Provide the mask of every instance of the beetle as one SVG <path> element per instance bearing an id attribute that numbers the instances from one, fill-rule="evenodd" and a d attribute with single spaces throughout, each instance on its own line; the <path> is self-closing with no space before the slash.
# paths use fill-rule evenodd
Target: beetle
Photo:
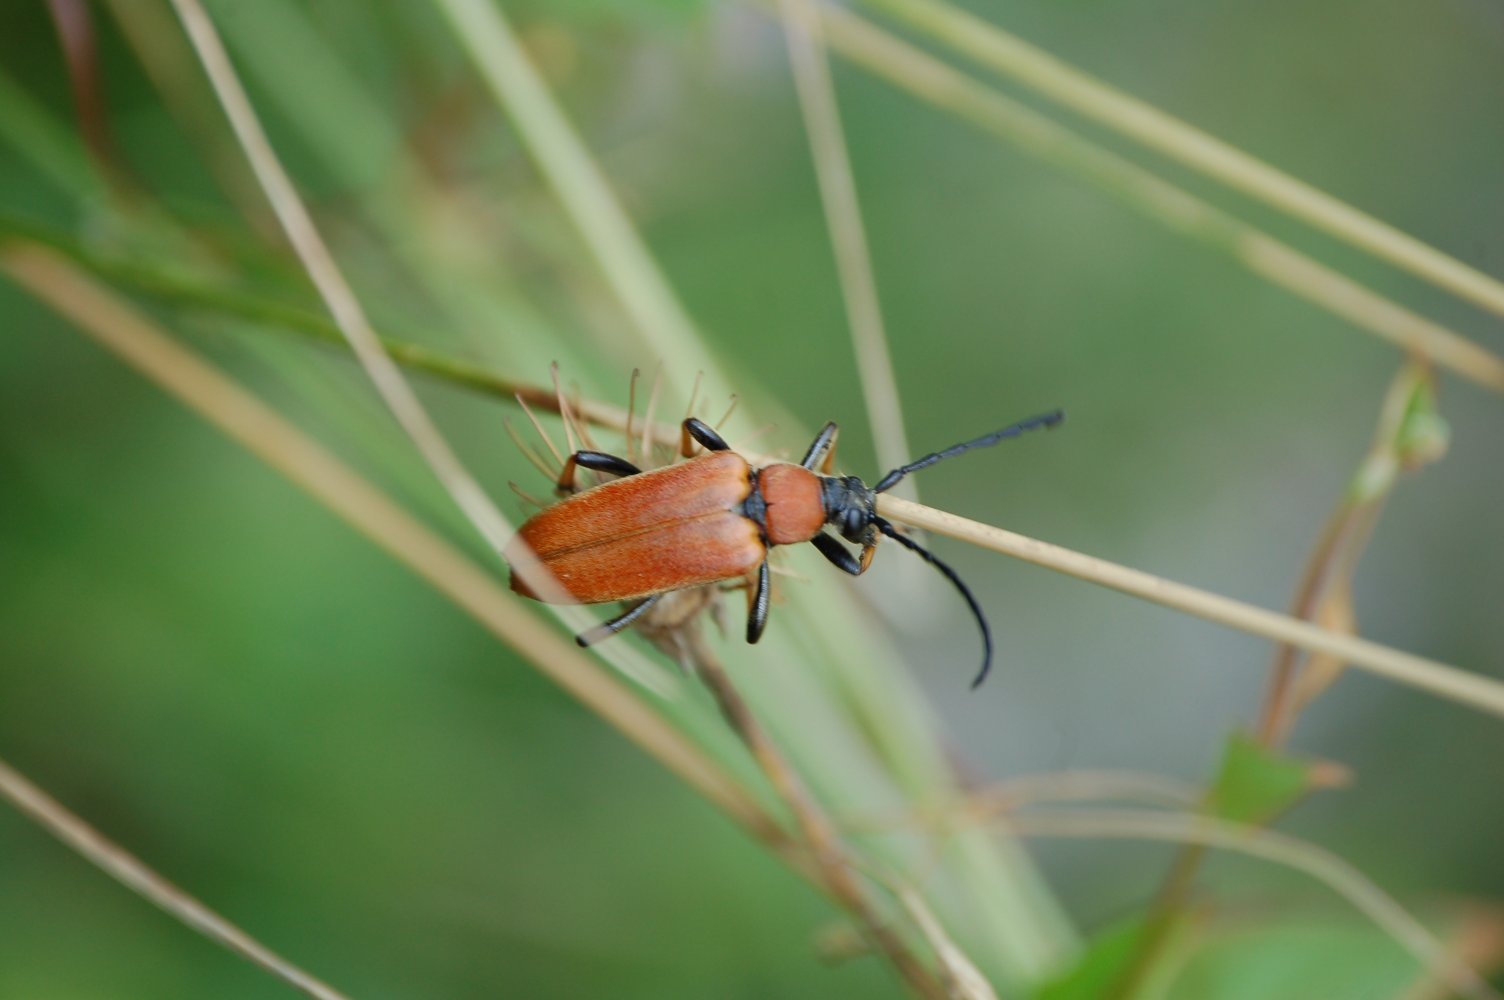
<path id="1" fill-rule="evenodd" d="M 578 450 L 567 459 L 556 487 L 566 498 L 528 519 L 506 550 L 514 592 L 536 599 L 566 598 L 571 603 L 637 602 L 626 612 L 576 636 L 585 647 L 624 630 L 669 592 L 741 578 L 753 580 L 745 638 L 756 644 L 767 624 L 770 594 L 769 551 L 774 546 L 810 542 L 832 565 L 854 576 L 865 572 L 883 535 L 922 557 L 957 588 L 976 620 L 983 639 L 983 661 L 973 689 L 988 676 L 993 650 L 990 628 L 975 598 L 953 569 L 876 513 L 876 498 L 911 473 L 972 449 L 991 446 L 1030 430 L 1053 427 L 1064 419 L 1059 410 L 1030 418 L 916 460 L 888 473 L 870 488 L 857 476 L 831 476 L 838 427 L 831 421 L 818 434 L 798 465 L 781 463 L 755 468 L 709 426 L 692 416 L 682 423 L 682 451 L 687 457 L 697 441 L 707 452 L 683 462 L 645 472 L 623 458 L 597 451 Z M 559 587 L 542 596 L 516 570 L 529 551 L 551 574 Z M 576 479 L 580 467 L 621 477 L 579 492 Z M 861 549 L 855 555 L 824 529 L 828 526 Z"/>

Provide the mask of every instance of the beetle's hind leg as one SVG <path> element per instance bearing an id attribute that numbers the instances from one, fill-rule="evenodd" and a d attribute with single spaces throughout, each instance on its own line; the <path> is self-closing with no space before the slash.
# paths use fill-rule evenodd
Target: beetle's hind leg
<path id="1" fill-rule="evenodd" d="M 589 647 L 622 631 L 644 614 L 665 595 L 656 594 L 638 603 L 624 613 L 583 632 L 576 636 L 576 643 L 582 647 Z"/>
<path id="2" fill-rule="evenodd" d="M 556 485 L 557 491 L 562 494 L 573 494 L 578 490 L 577 471 L 580 467 L 621 477 L 635 476 L 642 472 L 638 467 L 622 458 L 601 452 L 581 450 L 574 453 L 566 461 Z"/>

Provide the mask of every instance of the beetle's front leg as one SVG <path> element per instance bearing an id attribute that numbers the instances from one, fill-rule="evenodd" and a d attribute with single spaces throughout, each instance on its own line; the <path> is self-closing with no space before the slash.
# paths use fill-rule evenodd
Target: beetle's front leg
<path id="1" fill-rule="evenodd" d="M 606 453 L 582 450 L 574 453 L 567 459 L 556 485 L 557 492 L 567 495 L 577 492 L 577 469 L 581 467 L 622 477 L 636 476 L 642 472 L 639 468 L 626 460 Z"/>
<path id="2" fill-rule="evenodd" d="M 864 572 L 870 557 L 863 561 L 854 556 L 835 538 L 821 531 L 812 538 L 811 542 L 826 559 L 838 568 L 851 575 L 859 575 Z"/>
<path id="3" fill-rule="evenodd" d="M 838 428 L 836 422 L 827 422 L 810 446 L 800 463 L 803 467 L 815 472 L 818 466 L 822 474 L 829 475 L 834 467 L 835 450 L 838 434 Z"/>
<path id="4" fill-rule="evenodd" d="M 768 562 L 764 559 L 758 569 L 755 587 L 749 593 L 749 610 L 746 634 L 747 642 L 754 644 L 758 642 L 767 624 L 770 602 L 770 572 Z"/>
<path id="5" fill-rule="evenodd" d="M 685 420 L 681 426 L 681 455 L 685 458 L 693 457 L 693 442 L 697 442 L 710 451 L 729 451 L 730 446 L 715 429 L 696 418 L 690 417 Z"/>

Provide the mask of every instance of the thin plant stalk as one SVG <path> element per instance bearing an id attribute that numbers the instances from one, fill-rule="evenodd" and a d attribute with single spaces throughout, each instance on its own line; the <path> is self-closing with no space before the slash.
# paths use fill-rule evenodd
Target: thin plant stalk
<path id="1" fill-rule="evenodd" d="M 942 985 L 877 911 L 857 877 L 839 833 L 736 688 L 719 659 L 704 642 L 698 627 L 687 637 L 687 652 L 704 684 L 711 693 L 728 724 L 737 733 L 785 805 L 789 808 L 814 865 L 829 892 L 856 918 L 874 947 L 889 959 L 917 996 L 941 1000 L 948 995 Z"/>
<path id="2" fill-rule="evenodd" d="M 497 638 L 523 654 L 541 672 L 787 859 L 793 854 L 788 837 L 757 801 L 715 762 L 573 644 L 524 609 L 488 573 L 409 514 L 360 475 L 235 382 L 160 331 L 141 314 L 47 249 L 13 246 L 0 248 L 0 269 L 86 333 L 330 509 L 383 550 L 407 566 Z"/>
<path id="3" fill-rule="evenodd" d="M 72 850 L 141 897 L 200 934 L 254 964 L 305 995 L 320 1000 L 346 1000 L 345 995 L 279 955 L 175 885 L 80 818 L 5 762 L 0 760 L 0 796 Z"/>
<path id="4" fill-rule="evenodd" d="M 172 0 L 234 131 L 295 252 L 372 383 L 452 498 L 495 552 L 500 553 L 513 530 L 444 439 L 372 329 L 352 289 L 345 280 L 269 142 L 208 15 L 197 0 Z"/>
<path id="5" fill-rule="evenodd" d="M 439 0 L 438 5 L 495 97 L 516 124 L 519 135 L 600 268 L 643 342 L 656 357 L 682 359 L 706 372 L 711 396 L 728 396 L 731 383 L 708 354 L 694 326 L 584 144 L 543 82 L 504 16 L 492 0 Z"/>
<path id="6" fill-rule="evenodd" d="M 986 68 L 1006 76 L 1089 119 L 1281 211 L 1306 224 L 1497 315 L 1504 316 L 1504 283 L 1304 182 L 1176 118 L 1093 77 L 998 26 L 941 0 L 865 0 L 866 4 L 885 11 Z"/>
<path id="7" fill-rule="evenodd" d="M 1308 651 L 1337 657 L 1354 667 L 1478 710 L 1504 717 L 1504 684 L 1489 678 L 1274 612 L 966 518 L 885 495 L 879 497 L 878 511 L 888 519 L 935 532 L 1253 634 L 1292 644 Z"/>
<path id="8" fill-rule="evenodd" d="M 205 160 L 219 187 L 256 234 L 267 240 L 275 239 L 276 224 L 245 161 L 228 144 L 203 140 L 224 131 L 213 97 L 202 86 L 195 56 L 176 26 L 171 9 L 158 3 L 141 3 L 136 0 L 104 0 L 104 6 L 157 93 L 188 134 L 197 137 L 196 148 L 203 152 Z"/>
<path id="9" fill-rule="evenodd" d="M 449 496 L 500 559 L 514 531 L 511 526 L 451 448 L 380 341 L 354 293 L 319 234 L 289 175 L 273 150 L 216 31 L 198 0 L 172 0 L 247 158 L 295 252 L 367 376 Z M 548 602 L 553 613 L 567 621 L 578 620 L 578 608 L 571 608 L 565 589 L 526 547 L 514 547 L 506 556 L 511 568 Z M 617 656 L 619 668 L 663 694 L 669 689 L 657 671 Z"/>
<path id="10" fill-rule="evenodd" d="M 898 468 L 911 458 L 903 413 L 851 165 L 820 25 L 810 6 L 818 0 L 778 0 L 804 125 L 809 140 L 828 231 L 830 235 L 851 333 L 854 356 L 879 465 L 884 468 Z M 907 499 L 918 499 L 911 480 L 896 487 L 895 493 Z"/>
<path id="11" fill-rule="evenodd" d="M 373 541 L 404 562 L 500 638 L 532 659 L 537 667 L 725 811 L 860 921 L 880 951 L 889 957 L 918 995 L 937 998 L 945 995 L 933 975 L 874 910 L 845 860 L 838 835 L 740 698 L 707 648 L 696 657 L 719 704 L 797 820 L 804 844 L 794 841 L 776 820 L 728 778 L 713 761 L 572 646 L 518 607 L 483 571 L 407 515 L 354 472 L 237 385 L 151 327 L 145 319 L 78 272 L 49 249 L 10 247 L 0 250 L 0 268 L 32 292 L 336 512 Z"/>
<path id="12" fill-rule="evenodd" d="M 1000 551 L 1226 624 L 1318 652 L 1284 630 L 1269 632 L 1257 608 L 1253 620 L 1223 606 L 1219 615 L 1203 614 L 1204 603 L 1196 598 L 1202 592 L 1151 577 L 1097 559 L 996 529 L 988 529 Z M 512 380 L 491 371 L 408 342 L 386 338 L 382 341 L 395 361 L 477 391 L 523 400 L 530 405 L 557 411 L 557 395 L 552 389 Z M 339 332 L 325 319 L 297 310 L 261 305 L 251 299 L 205 288 L 194 294 L 193 301 L 219 307 L 322 340 L 340 340 Z M 582 416 L 596 424 L 625 430 L 628 417 L 626 409 L 587 399 L 580 402 Z M 642 424 L 641 432 L 650 439 L 666 443 L 677 441 L 678 427 L 665 423 Z M 897 499 L 888 494 L 882 501 L 886 513 L 897 521 L 941 514 L 926 507 L 912 512 L 895 512 Z M 116 268 L 86 255 L 82 263 L 118 281 Z M 172 296 L 178 287 L 158 288 L 152 279 L 144 278 L 134 283 Z M 1466 697 L 1470 686 L 1466 683 L 1448 697 Z M 959 518 L 940 529 L 944 533 L 954 530 Z M 955 535 L 978 544 L 989 544 L 978 539 Z M 1205 594 L 1215 602 L 1227 599 Z M 750 455 L 759 462 L 769 456 Z M 79 248 L 63 247 L 71 255 Z"/>
<path id="13" fill-rule="evenodd" d="M 1442 456 L 1446 448 L 1446 429 L 1434 412 L 1434 385 L 1429 367 L 1410 361 L 1399 370 L 1385 395 L 1371 447 L 1327 519 L 1305 565 L 1292 604 L 1292 615 L 1321 623 L 1333 612 L 1347 618 L 1353 573 L 1402 471 L 1413 470 Z M 1277 746 L 1286 740 L 1308 700 L 1298 697 L 1296 648 L 1282 643 L 1271 666 L 1268 690 L 1256 733 L 1267 746 Z M 1340 673 L 1340 659 L 1324 670 L 1314 671 L 1310 662 L 1301 670 L 1300 680 L 1320 672 L 1319 683 L 1323 689 Z M 1424 411 L 1417 413 L 1417 401 L 1423 404 Z"/>
<path id="14" fill-rule="evenodd" d="M 1067 171 L 1087 179 L 1162 225 L 1222 252 L 1249 271 L 1396 346 L 1423 356 L 1473 383 L 1504 393 L 1504 359 L 1440 324 L 1420 316 L 1074 132 L 1012 100 L 845 10 L 820 4 L 820 21 L 831 48 L 877 75 Z"/>
<path id="15" fill-rule="evenodd" d="M 1419 415 L 1436 423 L 1432 406 L 1432 380 L 1428 366 L 1412 361 L 1403 366 L 1392 382 L 1381 409 L 1374 442 L 1350 485 L 1324 524 L 1300 577 L 1291 614 L 1302 621 L 1322 621 L 1322 610 L 1330 600 L 1350 594 L 1351 576 L 1401 469 L 1437 458 L 1445 449 L 1445 433 L 1434 426 L 1424 428 L 1428 433 L 1414 434 L 1418 399 L 1426 404 Z M 1136 995 L 1167 945 L 1194 886 L 1208 849 L 1205 844 L 1189 843 L 1181 846 L 1150 908 L 1132 960 L 1114 984 L 1106 1000 L 1125 1000 Z M 1286 641 L 1276 649 L 1265 700 L 1255 732 L 1258 740 L 1266 747 L 1278 747 L 1287 737 L 1303 705 L 1295 703 L 1297 648 Z M 1306 676 L 1314 670 L 1314 662 L 1305 667 Z M 1336 678 L 1335 668 L 1327 682 Z"/>
<path id="16" fill-rule="evenodd" d="M 1316 652 L 1322 651 L 1305 644 L 1280 623 L 1270 632 L 1264 615 L 1273 614 L 1241 606 L 1227 608 L 1223 599 L 1021 536 L 988 528 L 993 548 L 1031 561 L 1203 617 Z M 420 346 L 387 338 L 384 342 L 395 358 L 411 367 L 484 392 L 522 399 L 529 404 L 557 411 L 557 394 L 551 389 L 513 380 Z M 223 299 L 207 290 L 193 300 L 213 304 L 325 340 L 336 340 L 339 334 L 327 321 L 296 310 L 257 310 L 254 300 Z M 625 429 L 628 417 L 626 409 L 586 399 L 581 402 L 582 415 L 594 424 Z M 895 520 L 909 520 L 929 515 L 942 516 L 929 508 L 896 512 L 897 499 L 888 494 L 882 501 L 886 513 Z M 670 443 L 677 439 L 678 428 L 664 422 L 642 426 L 642 432 L 653 440 Z M 1467 699 L 1472 679 L 1464 675 L 1460 689 L 1447 677 L 1432 679 L 1451 690 L 1450 697 Z M 86 258 L 85 263 L 115 278 L 115 270 Z M 1483 695 L 1493 711 L 1499 711 L 1499 695 Z M 1197 595 L 1211 599 L 1215 613 L 1202 613 L 1206 605 Z M 948 519 L 943 534 L 954 530 L 961 519 Z M 989 546 L 987 541 L 958 534 L 961 539 Z M 1240 608 L 1255 612 L 1252 618 L 1239 613 Z M 1494 688 L 1478 677 L 1488 692 Z"/>

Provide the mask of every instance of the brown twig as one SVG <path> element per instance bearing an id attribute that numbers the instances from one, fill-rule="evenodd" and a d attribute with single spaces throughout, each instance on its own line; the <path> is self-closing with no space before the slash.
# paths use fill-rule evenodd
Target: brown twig
<path id="1" fill-rule="evenodd" d="M 1401 368 L 1386 393 L 1372 445 L 1352 482 L 1327 519 L 1304 566 L 1290 614 L 1303 621 L 1318 621 L 1335 588 L 1349 581 L 1400 469 L 1437 457 L 1444 446 L 1411 448 L 1404 432 L 1419 393 L 1429 404 L 1432 379 L 1428 366 L 1412 360 Z M 1134 957 L 1108 996 L 1129 997 L 1135 993 L 1169 941 L 1172 930 L 1189 897 L 1209 847 L 1190 841 L 1181 846 L 1152 904 Z M 1257 737 L 1265 747 L 1277 747 L 1288 737 L 1300 709 L 1296 689 L 1299 648 L 1287 640 L 1276 649 L 1266 698 L 1258 721 Z M 1209 790 L 1201 810 L 1206 811 L 1213 792 Z"/>
<path id="2" fill-rule="evenodd" d="M 1335 505 L 1307 559 L 1292 604 L 1291 614 L 1305 621 L 1323 622 L 1328 608 L 1345 592 L 1401 470 L 1412 470 L 1438 458 L 1445 451 L 1445 436 L 1416 438 L 1406 431 L 1419 399 L 1424 401 L 1424 416 L 1433 416 L 1434 379 L 1428 365 L 1420 361 L 1409 361 L 1395 375 L 1382 402 L 1372 445 L 1349 485 Z M 1287 739 L 1303 706 L 1297 692 L 1297 671 L 1300 649 L 1286 641 L 1276 651 L 1257 732 L 1265 746 L 1276 746 Z M 1327 656 L 1340 666 L 1342 658 Z M 1310 664 L 1301 674 L 1311 674 Z"/>
<path id="3" fill-rule="evenodd" d="M 847 857 L 847 850 L 835 828 L 741 696 L 723 666 L 704 640 L 697 622 L 688 624 L 682 645 L 728 723 L 737 734 L 792 815 L 818 877 L 830 896 L 856 919 L 875 949 L 887 956 L 917 996 L 943 999 L 947 993 L 933 971 L 919 959 L 873 904 Z"/>

